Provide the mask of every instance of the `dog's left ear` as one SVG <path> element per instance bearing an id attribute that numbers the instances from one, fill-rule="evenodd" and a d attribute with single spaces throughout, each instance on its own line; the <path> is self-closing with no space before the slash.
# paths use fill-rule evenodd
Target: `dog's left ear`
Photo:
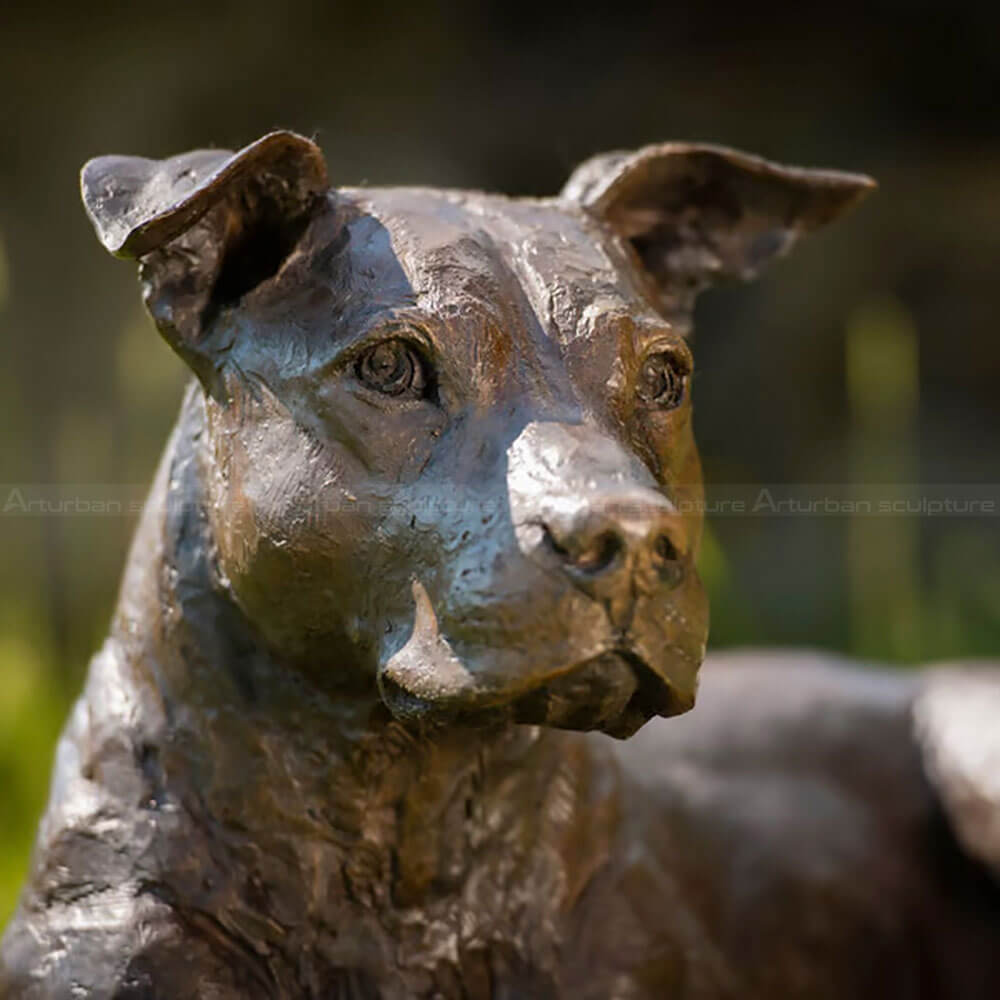
<path id="1" fill-rule="evenodd" d="M 560 196 L 579 203 L 632 245 L 647 275 L 651 278 L 666 315 L 686 326 L 695 297 L 702 288 L 721 277 L 753 278 L 770 258 L 784 254 L 803 233 L 827 223 L 859 201 L 876 186 L 873 180 L 862 175 L 781 166 L 737 151 L 711 145 L 671 143 L 645 147 L 637 151 L 602 154 L 584 162 L 572 174 Z"/>
<path id="2" fill-rule="evenodd" d="M 225 150 L 198 150 L 163 160 L 108 155 L 89 161 L 81 172 L 81 190 L 85 208 L 104 247 L 116 256 L 139 259 L 144 300 L 162 335 L 208 386 L 215 368 L 208 337 L 214 316 L 275 274 L 295 246 L 329 186 L 323 154 L 311 140 L 283 130 L 269 134 L 235 153 Z"/>

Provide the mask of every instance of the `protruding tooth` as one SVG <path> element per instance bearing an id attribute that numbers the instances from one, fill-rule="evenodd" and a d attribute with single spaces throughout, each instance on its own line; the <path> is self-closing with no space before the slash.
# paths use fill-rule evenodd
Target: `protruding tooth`
<path id="1" fill-rule="evenodd" d="M 386 662 L 381 674 L 411 695 L 429 702 L 448 702 L 472 691 L 474 684 L 472 676 L 454 653 L 447 641 L 439 632 L 437 619 L 427 591 L 418 579 L 414 579 L 412 585 L 415 608 L 414 622 L 411 634 L 405 645 Z"/>

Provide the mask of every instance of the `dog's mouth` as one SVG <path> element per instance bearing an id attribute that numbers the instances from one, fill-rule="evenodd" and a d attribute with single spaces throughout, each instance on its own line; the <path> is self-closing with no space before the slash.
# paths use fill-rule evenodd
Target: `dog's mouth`
<path id="1" fill-rule="evenodd" d="M 433 725 L 452 724 L 476 726 L 516 723 L 582 731 L 597 730 L 621 739 L 631 736 L 652 717 L 677 715 L 693 707 L 694 691 L 689 662 L 676 671 L 680 685 L 671 684 L 662 671 L 654 669 L 630 642 L 609 640 L 608 648 L 562 667 L 533 672 L 518 655 L 505 670 L 505 656 L 495 658 L 490 666 L 466 664 L 439 630 L 432 603 L 421 583 L 414 581 L 415 616 L 410 638 L 378 670 L 378 684 L 384 703 L 397 718 Z"/>
<path id="2" fill-rule="evenodd" d="M 511 706 L 514 722 L 577 730 L 599 730 L 619 738 L 628 738 L 652 717 L 676 714 L 684 709 L 673 690 L 633 653 L 623 650 L 613 650 L 594 657 L 516 700 Z"/>
<path id="3" fill-rule="evenodd" d="M 620 739 L 628 738 L 653 717 L 675 715 L 687 710 L 691 706 L 635 654 L 626 650 L 611 650 L 589 659 L 502 703 L 476 704 L 444 703 L 414 694 L 391 677 L 383 676 L 380 681 L 382 697 L 390 711 L 398 718 L 437 724 L 445 723 L 480 727 L 508 723 L 525 724 L 580 731 L 600 731 Z"/>

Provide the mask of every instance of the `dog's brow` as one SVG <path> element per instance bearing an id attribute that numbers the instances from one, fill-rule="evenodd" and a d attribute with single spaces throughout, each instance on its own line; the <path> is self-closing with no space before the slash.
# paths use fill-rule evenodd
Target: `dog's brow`
<path id="1" fill-rule="evenodd" d="M 439 348 L 441 339 L 436 332 L 437 325 L 432 317 L 417 308 L 373 306 L 354 317 L 346 334 L 334 338 L 335 357 L 340 358 L 347 352 L 353 352 L 363 344 L 394 336 L 415 339 L 429 350 Z"/>
<path id="2" fill-rule="evenodd" d="M 374 339 L 383 336 L 398 336 L 415 338 L 427 347 L 437 346 L 441 338 L 435 335 L 436 323 L 432 317 L 417 309 L 391 309 L 373 314 L 371 320 L 351 339 L 356 343 Z"/>

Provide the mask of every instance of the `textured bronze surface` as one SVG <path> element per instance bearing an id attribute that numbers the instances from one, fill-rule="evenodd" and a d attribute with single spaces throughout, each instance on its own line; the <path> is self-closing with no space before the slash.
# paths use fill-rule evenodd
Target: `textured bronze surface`
<path id="1" fill-rule="evenodd" d="M 3 940 L 0 990 L 6 998 L 92 997 L 905 998 L 997 997 L 998 895 L 987 874 L 957 848 L 927 782 L 911 721 L 913 680 L 832 663 L 762 654 L 708 662 L 697 712 L 663 723 L 693 706 L 708 612 L 695 569 L 702 489 L 691 425 L 690 317 L 696 292 L 720 277 L 752 277 L 766 261 L 858 201 L 872 183 L 855 175 L 784 168 L 719 147 L 669 144 L 597 157 L 577 169 L 558 198 L 518 199 L 466 191 L 330 188 L 321 151 L 304 137 L 275 132 L 239 152 L 199 151 L 163 161 L 106 156 L 83 168 L 83 199 L 102 243 L 114 254 L 139 259 L 144 299 L 162 334 L 195 373 L 133 545 L 116 614 L 60 745 L 50 803 L 20 907 Z"/>

